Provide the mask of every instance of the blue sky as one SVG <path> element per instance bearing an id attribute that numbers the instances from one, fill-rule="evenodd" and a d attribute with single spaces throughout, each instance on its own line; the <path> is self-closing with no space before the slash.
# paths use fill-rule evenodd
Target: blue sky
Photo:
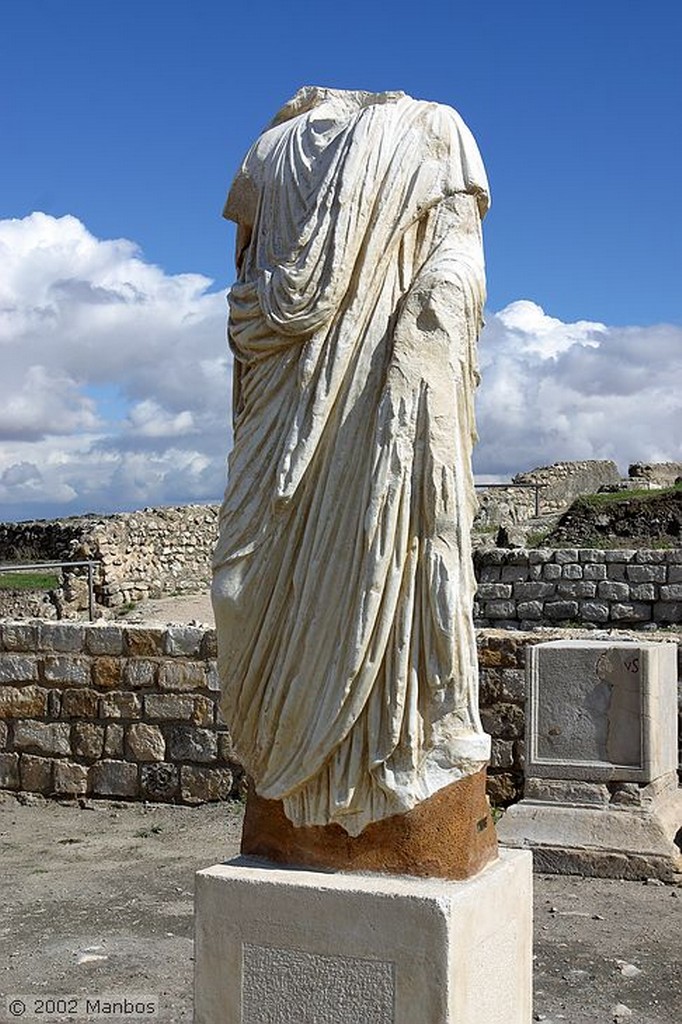
<path id="1" fill-rule="evenodd" d="M 488 275 L 488 325 L 483 337 L 477 472 L 501 477 L 558 458 L 614 457 L 624 470 L 635 459 L 680 458 L 680 405 L 674 384 L 682 361 L 682 116 L 682 7 L 674 0 L 570 0 L 494 0 L 478 6 L 459 2 L 294 4 L 263 0 L 257 5 L 204 0 L 2 0 L 0 46 L 0 284 L 3 375 L 0 379 L 0 520 L 219 497 L 224 483 L 224 458 L 229 439 L 229 367 L 224 340 L 224 293 L 232 277 L 232 228 L 219 217 L 227 187 L 245 150 L 281 103 L 305 83 L 378 90 L 396 89 L 456 106 L 477 137 L 490 179 L 494 203 L 484 226 Z M 116 303 L 102 298 L 115 285 Z"/>

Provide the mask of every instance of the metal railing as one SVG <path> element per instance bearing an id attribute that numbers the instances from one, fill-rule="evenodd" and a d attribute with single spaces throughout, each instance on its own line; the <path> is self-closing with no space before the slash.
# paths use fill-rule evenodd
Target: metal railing
<path id="1" fill-rule="evenodd" d="M 89 621 L 94 621 L 94 569 L 99 563 L 92 561 L 55 561 L 26 564 L 22 565 L 16 564 L 0 564 L 0 574 L 24 571 L 35 571 L 47 569 L 80 568 L 87 567 L 88 573 L 88 607 Z"/>

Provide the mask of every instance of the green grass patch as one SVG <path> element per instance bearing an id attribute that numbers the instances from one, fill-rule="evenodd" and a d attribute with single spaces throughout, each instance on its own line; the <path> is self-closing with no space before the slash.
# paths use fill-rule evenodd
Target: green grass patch
<path id="1" fill-rule="evenodd" d="M 0 573 L 0 589 L 28 591 L 37 590 L 50 590 L 56 588 L 59 583 L 59 576 L 53 573 L 45 572 L 16 571 L 18 572 L 5 571 Z"/>
<path id="2" fill-rule="evenodd" d="M 682 490 L 682 484 L 677 484 L 672 487 L 661 489 L 648 489 L 626 490 L 614 492 L 606 492 L 580 496 L 575 501 L 574 505 L 582 505 L 596 506 L 611 505 L 631 501 L 635 501 L 645 503 L 650 501 L 681 494 Z"/>

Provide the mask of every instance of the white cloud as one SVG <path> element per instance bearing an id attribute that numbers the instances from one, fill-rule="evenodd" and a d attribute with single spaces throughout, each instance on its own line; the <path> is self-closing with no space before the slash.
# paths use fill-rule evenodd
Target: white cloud
<path id="1" fill-rule="evenodd" d="M 477 474 L 508 477 L 515 472 L 562 459 L 614 458 L 624 473 L 631 461 L 682 460 L 682 396 L 678 385 L 682 372 L 682 326 L 615 327 L 584 321 L 569 324 L 548 316 L 539 305 L 523 299 L 490 316 L 480 341 L 482 380 L 477 403 L 479 442 L 474 459 Z"/>
<path id="2" fill-rule="evenodd" d="M 210 292 L 211 280 L 196 274 L 169 275 L 145 262 L 134 244 L 126 240 L 99 241 L 74 217 L 55 218 L 36 212 L 22 220 L 0 221 L 0 510 L 0 518 L 63 514 L 172 501 L 218 500 L 223 489 L 227 443 L 231 367 L 225 337 L 225 295 Z"/>
<path id="3" fill-rule="evenodd" d="M 55 218 L 40 213 L 0 223 L 0 519 L 59 515 L 182 502 L 219 500 L 223 487 L 229 431 L 230 362 L 225 337 L 225 296 L 210 291 L 211 281 L 197 274 L 169 275 L 145 261 L 133 243 L 125 240 L 98 240 L 74 217 Z M 682 328 L 671 326 L 617 328 L 587 321 L 566 324 L 524 299 L 490 315 L 479 346 L 483 378 L 478 397 L 479 444 L 474 461 L 477 473 L 507 477 L 518 471 L 561 459 L 614 458 L 624 470 L 631 460 L 682 459 L 679 424 L 682 413 L 676 385 L 682 369 Z"/>

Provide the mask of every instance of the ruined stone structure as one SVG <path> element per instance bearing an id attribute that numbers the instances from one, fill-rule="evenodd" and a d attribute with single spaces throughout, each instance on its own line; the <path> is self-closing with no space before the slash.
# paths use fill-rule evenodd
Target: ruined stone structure
<path id="1" fill-rule="evenodd" d="M 95 600 L 100 607 L 113 609 L 148 598 L 181 593 L 195 593 L 210 586 L 210 561 L 217 534 L 218 507 L 214 505 L 191 505 L 159 508 L 102 516 L 92 515 L 61 520 L 0 523 L 0 563 L 43 561 L 93 560 L 99 565 L 95 577 Z M 87 607 L 87 586 L 81 570 L 67 573 L 58 600 L 61 617 L 76 616 Z"/>
<path id="2" fill-rule="evenodd" d="M 512 483 L 518 486 L 500 487 L 478 491 L 479 508 L 474 524 L 474 529 L 485 530 L 494 526 L 523 523 L 536 516 L 553 515 L 566 509 L 577 496 L 584 494 L 596 493 L 601 487 L 618 484 L 621 478 L 616 464 L 609 460 L 588 460 L 580 462 L 559 462 L 547 467 L 542 467 L 514 475 Z M 536 501 L 536 484 L 540 488 Z"/>

